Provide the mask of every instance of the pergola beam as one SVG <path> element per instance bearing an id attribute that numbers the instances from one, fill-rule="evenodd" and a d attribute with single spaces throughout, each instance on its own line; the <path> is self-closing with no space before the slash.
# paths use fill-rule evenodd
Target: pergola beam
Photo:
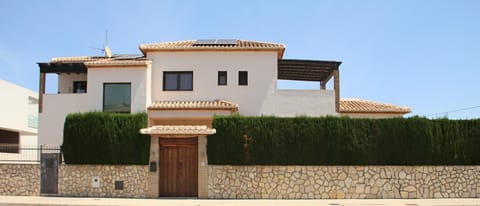
<path id="1" fill-rule="evenodd" d="M 307 81 L 327 82 L 331 78 L 333 71 L 337 69 L 341 62 L 329 61 L 305 60 L 299 60 L 280 59 L 278 62 L 278 73 L 276 78 L 286 80 L 294 80 Z"/>
<path id="2" fill-rule="evenodd" d="M 41 73 L 87 73 L 87 68 L 84 63 L 38 63 L 40 70 Z"/>

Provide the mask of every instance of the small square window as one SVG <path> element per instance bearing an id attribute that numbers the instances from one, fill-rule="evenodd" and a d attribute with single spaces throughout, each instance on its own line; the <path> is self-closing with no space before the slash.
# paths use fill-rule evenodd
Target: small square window
<path id="1" fill-rule="evenodd" d="M 86 93 L 87 91 L 87 86 L 86 81 L 74 81 L 73 84 L 74 89 L 73 93 Z"/>
<path id="2" fill-rule="evenodd" d="M 227 71 L 218 71 L 218 85 L 227 85 Z"/>
<path id="3" fill-rule="evenodd" d="M 239 85 L 248 85 L 248 71 L 239 71 Z"/>

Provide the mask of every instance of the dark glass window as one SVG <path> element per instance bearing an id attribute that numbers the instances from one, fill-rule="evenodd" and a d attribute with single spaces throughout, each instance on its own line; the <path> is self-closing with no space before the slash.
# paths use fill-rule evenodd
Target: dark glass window
<path id="1" fill-rule="evenodd" d="M 227 85 L 227 71 L 218 71 L 218 85 Z"/>
<path id="2" fill-rule="evenodd" d="M 131 83 L 104 83 L 103 109 L 103 111 L 110 112 L 126 113 L 130 113 L 131 97 Z"/>
<path id="3" fill-rule="evenodd" d="M 86 93 L 87 86 L 86 81 L 74 81 L 73 84 L 73 93 Z"/>
<path id="4" fill-rule="evenodd" d="M 239 85 L 248 85 L 248 71 L 239 71 Z"/>
<path id="5" fill-rule="evenodd" d="M 164 72 L 163 75 L 163 90 L 166 91 L 192 91 L 193 89 L 193 72 L 189 71 L 191 72 Z"/>
<path id="6" fill-rule="evenodd" d="M 11 153 L 19 153 L 19 133 L 5 130 L 0 130 L 0 152 Z"/>

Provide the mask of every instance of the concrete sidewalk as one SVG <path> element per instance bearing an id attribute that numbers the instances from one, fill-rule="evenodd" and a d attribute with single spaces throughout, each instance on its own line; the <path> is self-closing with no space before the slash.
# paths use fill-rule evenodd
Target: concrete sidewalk
<path id="1" fill-rule="evenodd" d="M 0 196 L 0 205 L 48 205 L 83 206 L 87 205 L 112 206 L 142 205 L 151 206 L 157 205 L 180 206 L 221 206 L 225 205 L 242 206 L 246 205 L 259 206 L 269 205 L 280 206 L 336 206 L 363 206 L 367 205 L 410 206 L 416 205 L 421 206 L 431 206 L 435 205 L 442 206 L 480 206 L 480 199 L 393 199 L 356 199 L 338 200 L 334 199 L 328 200 L 220 200 L 198 199 L 144 199 L 100 198 L 78 198 L 56 197 L 21 196 Z"/>

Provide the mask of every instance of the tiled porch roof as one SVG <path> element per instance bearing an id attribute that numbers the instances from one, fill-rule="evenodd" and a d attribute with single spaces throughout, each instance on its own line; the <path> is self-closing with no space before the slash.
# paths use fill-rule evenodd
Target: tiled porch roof
<path id="1" fill-rule="evenodd" d="M 256 50 L 261 51 L 274 50 L 278 51 L 278 58 L 281 59 L 283 55 L 285 49 L 285 45 L 276 43 L 264 42 L 245 40 L 236 40 L 236 44 L 228 45 L 223 44 L 201 45 L 194 45 L 197 40 L 183 40 L 185 41 L 161 42 L 159 43 L 143 44 L 139 46 L 140 50 L 145 54 L 149 51 L 214 51 L 219 50 L 242 51 L 254 51 Z"/>
<path id="2" fill-rule="evenodd" d="M 213 101 L 158 101 L 151 104 L 148 108 L 148 110 L 230 110 L 234 112 L 238 111 L 238 104 L 230 102 L 223 100 L 215 100 Z"/>
<path id="3" fill-rule="evenodd" d="M 371 101 L 354 98 L 342 98 L 344 99 L 340 99 L 340 113 L 400 113 L 404 114 L 412 112 L 411 111 L 411 109 L 407 107 L 400 106 L 378 102 Z"/>
<path id="4" fill-rule="evenodd" d="M 141 134 L 147 134 L 166 135 L 208 135 L 215 134 L 217 130 L 209 128 L 206 126 L 181 125 L 157 125 L 155 126 L 154 126 L 142 129 L 140 131 Z"/>

